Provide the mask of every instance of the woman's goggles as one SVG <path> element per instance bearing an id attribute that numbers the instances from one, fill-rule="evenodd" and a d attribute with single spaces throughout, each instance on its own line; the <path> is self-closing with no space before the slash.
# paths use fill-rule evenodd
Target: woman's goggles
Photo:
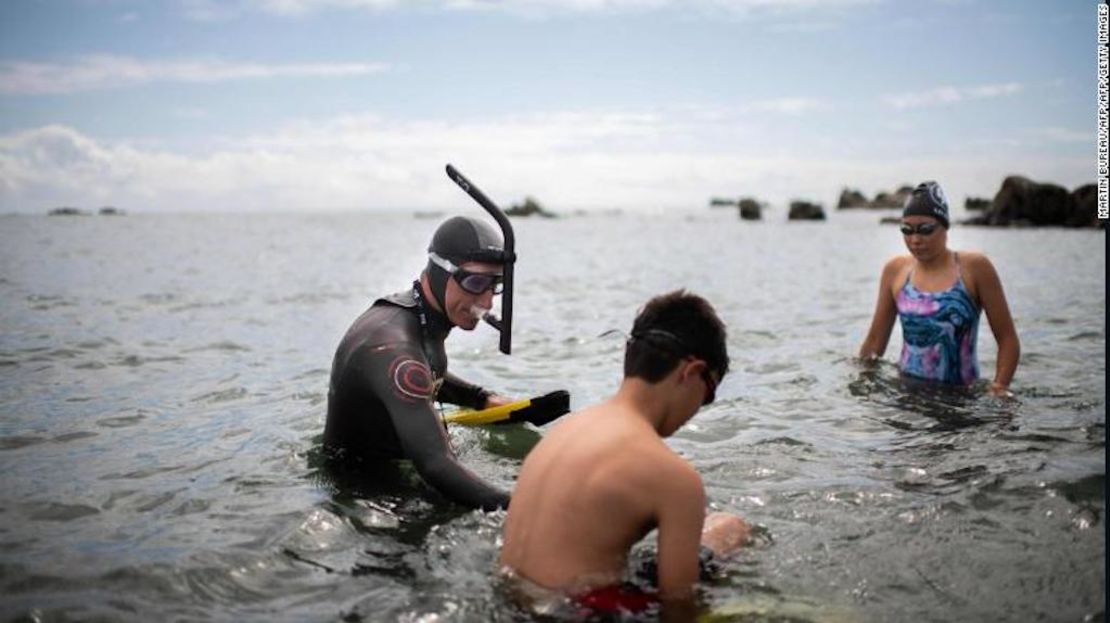
<path id="1" fill-rule="evenodd" d="M 455 265 L 449 260 L 432 252 L 428 254 L 432 262 L 450 274 L 459 286 L 468 293 L 474 295 L 479 295 L 489 291 L 496 295 L 501 293 L 503 288 L 503 275 L 499 273 L 472 272 Z"/>
<path id="2" fill-rule="evenodd" d="M 927 222 L 925 223 L 920 223 L 915 226 L 907 223 L 903 223 L 900 228 L 901 232 L 904 236 L 909 236 L 914 234 L 918 234 L 922 236 L 930 236 L 936 231 L 939 226 L 938 223 Z"/>

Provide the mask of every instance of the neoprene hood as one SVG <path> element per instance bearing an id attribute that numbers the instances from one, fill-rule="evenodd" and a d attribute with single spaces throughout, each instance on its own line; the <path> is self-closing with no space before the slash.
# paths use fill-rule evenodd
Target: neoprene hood
<path id="1" fill-rule="evenodd" d="M 474 261 L 503 264 L 505 260 L 503 238 L 499 231 L 483 220 L 469 217 L 457 216 L 449 219 L 438 227 L 427 250 L 458 264 Z"/>
<path id="2" fill-rule="evenodd" d="M 442 223 L 435 232 L 427 250 L 458 265 L 474 261 L 504 265 L 506 259 L 502 235 L 498 230 L 483 220 L 469 217 L 455 216 Z M 445 299 L 447 282 L 451 276 L 447 271 L 429 260 L 427 270 L 433 296 L 442 309 L 446 309 Z"/>

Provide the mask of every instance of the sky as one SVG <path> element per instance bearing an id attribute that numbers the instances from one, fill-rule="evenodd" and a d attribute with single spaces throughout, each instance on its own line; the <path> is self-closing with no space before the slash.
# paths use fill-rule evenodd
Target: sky
<path id="1" fill-rule="evenodd" d="M 466 199 L 443 172 L 450 162 L 503 207 L 531 196 L 556 213 L 583 210 L 703 210 L 711 197 L 753 197 L 774 205 L 801 198 L 833 207 L 842 188 L 856 188 L 868 195 L 935 178 L 957 205 L 967 196 L 992 197 L 1006 175 L 1019 174 L 1072 188 L 1095 180 L 1097 5 L 1091 0 L 166 0 L 3 0 L 0 4 L 0 212 L 41 213 L 60 205 L 91 209 L 108 205 L 131 212 L 233 211 L 446 210 Z"/>

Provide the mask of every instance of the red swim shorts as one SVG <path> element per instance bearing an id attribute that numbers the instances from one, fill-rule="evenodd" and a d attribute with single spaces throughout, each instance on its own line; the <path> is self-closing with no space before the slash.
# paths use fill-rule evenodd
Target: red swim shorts
<path id="1" fill-rule="evenodd" d="M 624 611 L 634 613 L 642 612 L 659 603 L 657 595 L 642 590 L 633 585 L 626 584 L 624 585 L 612 585 L 596 588 L 575 597 L 574 601 L 578 604 L 596 611 L 613 612 Z"/>

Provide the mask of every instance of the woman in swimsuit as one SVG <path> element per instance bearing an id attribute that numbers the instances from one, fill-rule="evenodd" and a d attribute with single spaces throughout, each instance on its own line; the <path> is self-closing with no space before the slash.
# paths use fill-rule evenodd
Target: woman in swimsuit
<path id="1" fill-rule="evenodd" d="M 904 341 L 898 367 L 904 375 L 954 385 L 970 385 L 979 378 L 976 347 L 980 310 L 985 312 L 998 347 L 995 376 L 989 387 L 994 395 L 1010 395 L 1009 386 L 1020 358 L 1020 344 L 997 271 L 987 257 L 975 252 L 958 252 L 947 248 L 948 203 L 937 182 L 927 181 L 917 186 L 904 208 L 901 229 L 909 255 L 897 256 L 888 261 L 882 270 L 878 299 L 870 328 L 858 354 L 865 359 L 881 357 L 886 349 L 896 317 L 901 320 Z"/>

